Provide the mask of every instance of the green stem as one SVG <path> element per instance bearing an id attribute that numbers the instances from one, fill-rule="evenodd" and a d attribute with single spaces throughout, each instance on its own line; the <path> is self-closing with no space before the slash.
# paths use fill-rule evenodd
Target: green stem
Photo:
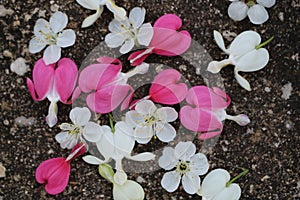
<path id="1" fill-rule="evenodd" d="M 113 134 L 115 131 L 113 120 L 113 115 L 112 117 L 111 113 L 109 113 L 109 121 L 112 132 Z"/>
<path id="2" fill-rule="evenodd" d="M 235 181 L 248 173 L 250 171 L 247 169 L 243 169 L 245 170 L 238 175 L 226 183 L 226 187 L 230 187 L 228 186 L 233 183 Z"/>
<path id="3" fill-rule="evenodd" d="M 270 42 L 274 39 L 274 36 L 271 37 L 271 38 L 264 42 L 256 46 L 255 49 L 257 50 L 262 47 L 269 43 Z"/>

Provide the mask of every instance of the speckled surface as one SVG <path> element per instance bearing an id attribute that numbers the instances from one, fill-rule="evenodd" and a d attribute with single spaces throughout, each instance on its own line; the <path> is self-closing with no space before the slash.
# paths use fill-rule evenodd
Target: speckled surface
<path id="1" fill-rule="evenodd" d="M 300 198 L 299 128 L 299 52 L 300 2 L 295 0 L 285 1 L 278 1 L 276 5 L 268 10 L 270 18 L 265 24 L 258 26 L 251 24 L 248 19 L 241 22 L 233 22 L 227 15 L 227 8 L 230 1 L 208 0 L 180 0 L 176 1 L 166 0 L 162 1 L 154 0 L 123 1 L 117 0 L 117 4 L 128 10 L 136 6 L 146 7 L 146 21 L 153 22 L 160 16 L 166 13 L 173 13 L 179 15 L 183 20 L 184 28 L 190 31 L 192 38 L 204 47 L 213 59 L 218 60 L 226 57 L 214 42 L 212 34 L 213 30 L 217 30 L 226 35 L 225 43 L 229 45 L 231 37 L 245 30 L 254 30 L 261 34 L 263 42 L 273 36 L 274 40 L 266 46 L 270 53 L 270 60 L 268 65 L 262 70 L 252 73 L 243 74 L 250 83 L 254 91 L 248 92 L 240 87 L 234 78 L 232 66 L 224 68 L 221 73 L 226 91 L 232 97 L 232 103 L 227 112 L 231 114 L 247 113 L 252 122 L 244 128 L 231 121 L 225 121 L 224 130 L 217 143 L 213 148 L 206 151 L 211 165 L 211 169 L 220 167 L 229 170 L 232 175 L 237 175 L 240 171 L 237 166 L 249 169 L 250 173 L 237 181 L 242 189 L 242 199 L 254 199 L 291 200 Z M 49 103 L 45 101 L 41 102 L 33 102 L 25 85 L 25 77 L 31 77 L 31 71 L 21 77 L 10 71 L 9 67 L 11 62 L 19 57 L 24 57 L 32 68 L 36 60 L 41 57 L 41 53 L 33 55 L 28 53 L 28 42 L 33 35 L 32 31 L 36 20 L 43 15 L 48 19 L 52 12 L 58 8 L 69 16 L 69 22 L 68 27 L 74 29 L 77 35 L 76 44 L 72 47 L 63 50 L 63 56 L 72 58 L 80 66 L 82 61 L 94 47 L 100 43 L 108 32 L 107 27 L 113 16 L 106 10 L 94 25 L 86 29 L 79 28 L 83 19 L 92 13 L 70 0 L 65 1 L 27 0 L 21 1 L 1 0 L 0 4 L 12 9 L 15 13 L 0 18 L 1 29 L 0 34 L 0 58 L 1 62 L 0 79 L 0 98 L 1 108 L 0 121 L 1 125 L 0 134 L 0 161 L 6 169 L 6 177 L 0 179 L 0 199 L 112 199 L 112 185 L 97 174 L 97 167 L 88 165 L 79 159 L 72 163 L 72 169 L 69 184 L 64 192 L 56 196 L 47 195 L 42 186 L 36 182 L 34 176 L 36 167 L 44 160 L 54 157 L 65 156 L 69 153 L 61 149 L 54 139 L 55 134 L 59 132 L 59 127 L 48 128 L 44 120 Z M 146 199 L 201 199 L 196 195 L 187 195 L 181 187 L 175 193 L 169 193 L 161 188 L 160 183 L 164 170 L 159 170 L 149 173 L 129 173 L 129 179 L 140 180 L 146 194 Z M 187 65 L 182 59 L 151 56 L 148 61 L 167 64 L 181 71 L 189 81 L 191 85 L 203 84 L 203 80 L 195 73 L 195 69 Z M 20 127 L 15 124 L 15 118 L 20 116 L 33 117 L 37 120 L 33 126 L 25 127 Z M 59 104 L 59 123 L 68 121 L 68 113 L 71 107 Z M 291 83 L 293 89 L 288 99 L 282 98 L 282 88 L 286 83 Z M 151 150 L 161 143 L 155 141 L 146 147 Z M 200 150 L 202 143 L 196 140 L 194 140 Z M 127 57 L 122 57 L 123 62 Z"/>

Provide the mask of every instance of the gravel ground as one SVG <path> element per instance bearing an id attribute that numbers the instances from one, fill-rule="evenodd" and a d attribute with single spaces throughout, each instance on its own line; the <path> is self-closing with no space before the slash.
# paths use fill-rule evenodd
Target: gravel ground
<path id="1" fill-rule="evenodd" d="M 184 28 L 190 31 L 192 38 L 204 47 L 215 60 L 225 58 L 214 42 L 212 36 L 213 30 L 217 30 L 227 37 L 225 41 L 228 45 L 234 36 L 245 30 L 254 30 L 261 34 L 263 42 L 273 36 L 274 40 L 266 46 L 270 54 L 270 61 L 266 68 L 256 73 L 243 74 L 250 83 L 254 91 L 248 92 L 240 87 L 234 78 L 232 67 L 224 68 L 221 73 L 226 91 L 232 97 L 232 103 L 227 112 L 231 114 L 247 113 L 252 122 L 244 128 L 231 121 L 226 121 L 223 132 L 214 148 L 206 149 L 212 169 L 220 167 L 229 170 L 232 175 L 237 175 L 240 171 L 237 166 L 249 169 L 250 173 L 237 181 L 242 189 L 242 199 L 260 199 L 285 200 L 300 199 L 299 158 L 299 52 L 300 4 L 299 0 L 278 1 L 276 5 L 268 10 L 270 18 L 265 24 L 258 26 L 252 25 L 248 19 L 241 22 L 234 22 L 226 15 L 229 1 L 207 0 L 180 0 L 176 1 L 166 0 L 147 0 L 129 1 L 117 0 L 117 4 L 128 10 L 136 6 L 143 6 L 147 10 L 146 21 L 153 22 L 160 16 L 166 13 L 173 13 L 179 15 L 183 20 Z M 12 61 L 19 57 L 24 57 L 31 69 L 37 59 L 41 57 L 41 53 L 33 55 L 28 53 L 28 42 L 33 35 L 32 31 L 36 20 L 41 17 L 48 19 L 53 12 L 58 9 L 66 13 L 69 17 L 68 27 L 74 29 L 77 35 L 76 44 L 72 47 L 63 50 L 63 56 L 72 58 L 80 66 L 83 60 L 89 53 L 104 37 L 108 33 L 107 26 L 113 16 L 106 10 L 94 25 L 86 29 L 79 28 L 83 19 L 92 13 L 70 0 L 35 1 L 31 0 L 18 1 L 12 0 L 2 0 L 0 3 L 14 12 L 0 18 L 1 29 L 0 36 L 0 58 L 1 62 L 0 79 L 0 100 L 1 108 L 0 121 L 1 125 L 0 142 L 1 162 L 6 169 L 6 176 L 0 179 L 0 199 L 111 199 L 112 185 L 108 183 L 97 174 L 97 167 L 88 165 L 79 159 L 73 162 L 69 185 L 64 192 L 56 196 L 51 196 L 46 193 L 41 185 L 36 182 L 34 176 L 36 167 L 43 161 L 53 157 L 65 156 L 69 153 L 61 149 L 54 139 L 55 134 L 59 132 L 59 127 L 48 128 L 44 120 L 49 103 L 43 102 L 34 102 L 31 98 L 25 85 L 25 77 L 31 77 L 31 70 L 24 76 L 19 76 L 10 71 L 9 67 Z M 164 170 L 159 170 L 148 173 L 129 173 L 130 179 L 138 180 L 144 188 L 146 195 L 146 199 L 201 199 L 196 195 L 187 195 L 181 187 L 175 193 L 168 193 L 161 188 L 160 183 Z M 169 58 L 157 56 L 151 56 L 147 61 L 166 64 L 180 70 L 189 81 L 191 85 L 203 84 L 202 78 L 195 74 L 195 68 L 189 65 L 181 58 Z M 68 113 L 72 107 L 59 104 L 59 124 L 68 121 Z M 20 127 L 15 120 L 19 116 L 32 117 L 36 120 L 33 125 Z M 162 144 L 154 140 L 146 149 L 154 149 Z M 204 144 L 195 140 L 199 149 Z M 120 58 L 125 62 L 125 57 Z"/>

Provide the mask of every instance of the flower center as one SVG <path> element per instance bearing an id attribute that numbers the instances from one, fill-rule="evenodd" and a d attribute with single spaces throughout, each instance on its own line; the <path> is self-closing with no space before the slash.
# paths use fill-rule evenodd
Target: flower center
<path id="1" fill-rule="evenodd" d="M 182 175 L 189 171 L 190 171 L 189 162 L 190 161 L 179 161 L 176 167 L 176 171 L 177 171 Z"/>
<path id="2" fill-rule="evenodd" d="M 50 44 L 56 44 L 57 38 L 57 34 L 52 33 L 54 32 L 45 33 L 44 31 L 40 30 L 39 29 L 39 33 L 44 36 L 45 40 Z"/>
<path id="3" fill-rule="evenodd" d="M 156 116 L 151 115 L 151 116 L 144 117 L 144 121 L 143 125 L 145 126 L 149 126 L 148 127 L 154 124 L 157 120 L 155 117 Z"/>
<path id="4" fill-rule="evenodd" d="M 256 4 L 256 0 L 244 0 L 244 1 L 247 5 L 248 6 L 250 7 Z"/>
<path id="5" fill-rule="evenodd" d="M 76 136 L 80 134 L 81 132 L 81 128 L 76 126 L 75 125 L 73 129 L 68 131 L 68 134 L 75 135 Z"/>

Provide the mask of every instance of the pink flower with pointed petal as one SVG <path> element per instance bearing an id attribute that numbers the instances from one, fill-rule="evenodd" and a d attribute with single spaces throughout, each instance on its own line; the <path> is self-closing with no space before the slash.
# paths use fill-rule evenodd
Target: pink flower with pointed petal
<path id="1" fill-rule="evenodd" d="M 89 108 L 95 112 L 103 114 L 108 113 L 115 109 L 121 104 L 121 109 L 127 108 L 131 98 L 133 94 L 133 88 L 126 83 L 129 78 L 137 74 L 141 74 L 145 73 L 148 69 L 148 64 L 144 63 L 138 66 L 133 70 L 126 73 L 121 73 L 122 65 L 120 60 L 113 58 L 106 57 L 102 57 L 96 60 L 100 63 L 90 65 L 85 68 L 81 73 L 79 79 L 79 85 L 75 92 L 77 96 L 80 90 L 85 93 L 89 93 L 86 99 L 87 104 Z"/>
<path id="2" fill-rule="evenodd" d="M 72 150 L 70 155 L 66 158 L 61 157 L 57 158 L 53 158 L 45 161 L 40 164 L 36 170 L 36 174 L 35 175 L 37 182 L 41 184 L 45 184 L 45 188 L 46 192 L 52 195 L 54 195 L 62 192 L 66 187 L 68 183 L 70 174 L 71 167 L 70 166 L 70 162 L 81 155 L 85 153 L 86 149 L 85 145 L 82 143 L 78 143 Z"/>
<path id="3" fill-rule="evenodd" d="M 69 104 L 72 102 L 70 99 L 75 86 L 78 74 L 78 70 L 76 65 L 71 59 L 67 58 L 62 58 L 58 63 L 54 64 L 46 65 L 43 59 L 40 59 L 35 63 L 33 71 L 33 82 L 27 77 L 27 86 L 32 97 L 36 101 L 41 101 L 47 98 L 51 102 L 49 107 L 48 114 L 46 118 L 47 124 L 52 128 L 57 122 L 57 102 L 60 101 L 65 104 Z"/>
<path id="4" fill-rule="evenodd" d="M 231 100 L 229 96 L 225 92 L 220 89 L 215 87 L 211 89 L 205 86 L 195 86 L 190 89 L 186 97 L 186 101 L 188 105 L 181 108 L 180 113 L 180 120 L 183 126 L 190 130 L 197 132 L 204 133 L 199 136 L 200 139 L 208 139 L 216 136 L 222 133 L 223 126 L 222 121 L 228 119 L 236 121 L 239 125 L 243 126 L 247 125 L 250 121 L 246 115 L 242 114 L 235 116 L 228 115 L 225 110 L 229 105 Z"/>
<path id="5" fill-rule="evenodd" d="M 149 45 L 146 50 L 137 51 L 131 54 L 128 58 L 133 66 L 139 65 L 151 54 L 156 54 L 166 56 L 175 56 L 179 55 L 183 53 L 190 47 L 191 41 L 191 37 L 188 31 L 182 30 L 183 31 L 178 31 L 182 26 L 182 21 L 177 15 L 171 14 L 166 14 L 158 19 L 155 23 L 153 27 L 154 31 L 154 34 L 151 41 Z"/>

